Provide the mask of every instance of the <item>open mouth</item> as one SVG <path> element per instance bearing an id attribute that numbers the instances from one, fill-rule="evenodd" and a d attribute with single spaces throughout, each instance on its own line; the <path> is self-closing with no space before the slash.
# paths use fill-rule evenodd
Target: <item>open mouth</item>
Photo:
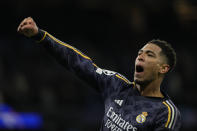
<path id="1" fill-rule="evenodd" d="M 141 65 L 137 65 L 136 68 L 136 72 L 139 73 L 144 71 L 144 69 Z"/>

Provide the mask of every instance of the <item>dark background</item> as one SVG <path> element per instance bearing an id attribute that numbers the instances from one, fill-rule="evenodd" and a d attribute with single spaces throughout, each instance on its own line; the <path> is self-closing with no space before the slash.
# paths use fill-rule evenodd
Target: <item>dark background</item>
<path id="1" fill-rule="evenodd" d="M 10 105 L 18 112 L 39 112 L 43 117 L 44 121 L 42 130 L 49 131 L 56 131 L 60 130 L 69 131 L 98 131 L 101 123 L 104 108 L 100 95 L 85 83 L 69 72 L 56 62 L 54 58 L 50 56 L 42 46 L 20 35 L 16 31 L 17 27 L 25 17 L 31 16 L 40 28 L 45 30 L 61 40 L 71 44 L 92 58 L 97 65 L 103 68 L 115 71 L 124 75 L 132 81 L 134 65 L 134 61 L 139 48 L 148 41 L 157 38 L 168 41 L 175 49 L 177 53 L 177 67 L 168 77 L 164 82 L 163 86 L 167 87 L 169 95 L 180 110 L 182 115 L 182 131 L 195 131 L 197 126 L 197 115 L 196 74 L 196 57 L 197 55 L 195 46 L 197 34 L 197 0 L 30 0 L 1 0 L 0 17 L 1 15 L 0 24 L 0 103 L 6 103 Z"/>

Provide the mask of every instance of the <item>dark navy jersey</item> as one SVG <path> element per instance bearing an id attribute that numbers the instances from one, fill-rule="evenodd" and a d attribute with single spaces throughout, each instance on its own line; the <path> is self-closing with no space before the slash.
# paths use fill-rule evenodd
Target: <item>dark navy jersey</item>
<path id="1" fill-rule="evenodd" d="M 141 96 L 140 93 L 135 86 L 135 83 L 131 82 L 119 73 L 104 69 L 100 68 L 87 56 L 74 47 L 59 40 L 54 37 L 45 31 L 39 30 L 38 35 L 34 36 L 34 39 L 37 40 L 46 47 L 49 52 L 63 65 L 69 70 L 85 81 L 100 92 L 104 100 L 105 111 L 100 131 L 178 131 L 181 125 L 180 118 L 180 112 L 167 95 L 166 96 L 164 92 L 164 98 L 148 97 Z"/>

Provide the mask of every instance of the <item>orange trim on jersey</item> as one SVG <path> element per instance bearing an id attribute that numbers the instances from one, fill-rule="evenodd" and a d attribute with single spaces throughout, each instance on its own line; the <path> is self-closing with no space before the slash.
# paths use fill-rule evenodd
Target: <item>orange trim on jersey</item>
<path id="1" fill-rule="evenodd" d="M 136 83 L 134 82 L 132 82 L 133 86 L 134 89 L 136 87 Z"/>
<path id="2" fill-rule="evenodd" d="M 57 39 L 48 33 L 47 34 L 48 36 L 58 43 L 62 45 L 71 49 L 86 59 L 91 60 L 89 57 L 83 54 L 79 51 L 73 47 Z"/>
<path id="3" fill-rule="evenodd" d="M 170 122 L 171 116 L 171 109 L 169 105 L 165 102 L 162 103 L 166 106 L 167 106 L 168 110 L 168 119 L 165 125 L 166 129 L 167 128 Z"/>
<path id="4" fill-rule="evenodd" d="M 127 83 L 130 84 L 130 82 L 124 78 L 117 74 L 115 76 L 121 79 Z"/>
<path id="5" fill-rule="evenodd" d="M 91 64 L 93 65 L 98 68 L 100 68 L 94 63 Z"/>
<path id="6" fill-rule="evenodd" d="M 37 43 L 38 43 L 42 42 L 45 38 L 47 34 L 48 33 L 44 31 L 44 35 L 40 41 L 37 41 Z"/>

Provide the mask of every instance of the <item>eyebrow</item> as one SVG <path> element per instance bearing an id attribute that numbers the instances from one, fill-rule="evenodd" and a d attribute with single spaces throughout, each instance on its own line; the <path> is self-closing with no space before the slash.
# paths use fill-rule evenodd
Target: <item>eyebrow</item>
<path id="1" fill-rule="evenodd" d="M 156 56 L 156 55 L 153 51 L 149 50 L 145 50 L 145 51 L 145 52 L 150 53 L 151 53 Z M 144 50 L 140 49 L 138 52 L 143 52 Z"/>

